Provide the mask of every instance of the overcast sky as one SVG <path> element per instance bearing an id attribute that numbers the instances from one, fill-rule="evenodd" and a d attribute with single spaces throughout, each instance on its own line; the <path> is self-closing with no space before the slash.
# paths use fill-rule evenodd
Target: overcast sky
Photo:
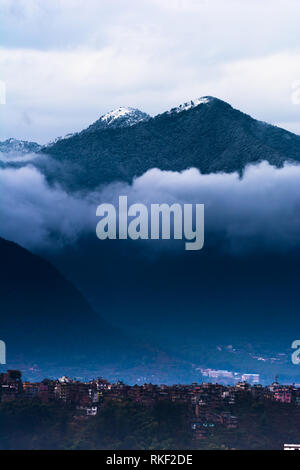
<path id="1" fill-rule="evenodd" d="M 205 95 L 217 96 L 257 118 L 279 125 L 300 134 L 300 76 L 300 0 L 187 0 L 0 0 L 0 12 L 1 18 L 0 79 L 6 82 L 6 104 L 0 104 L 1 131 L 0 139 L 15 137 L 44 143 L 57 136 L 83 129 L 103 114 L 118 106 L 134 106 L 153 115 L 191 99 Z"/>

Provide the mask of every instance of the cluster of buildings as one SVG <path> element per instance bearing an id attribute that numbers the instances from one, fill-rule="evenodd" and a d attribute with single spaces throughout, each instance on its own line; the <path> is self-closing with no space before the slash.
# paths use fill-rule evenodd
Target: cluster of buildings
<path id="1" fill-rule="evenodd" d="M 73 406 L 77 416 L 87 417 L 97 415 L 108 401 L 122 401 L 129 399 L 142 404 L 147 407 L 151 407 L 162 401 L 168 401 L 174 403 L 183 403 L 188 405 L 190 424 L 195 439 L 204 439 L 210 429 L 220 425 L 230 429 L 238 428 L 238 419 L 229 412 L 232 406 L 248 393 L 254 398 L 260 400 L 273 400 L 283 403 L 300 405 L 300 388 L 290 385 L 279 385 L 277 378 L 270 386 L 264 387 L 256 382 L 253 386 L 246 381 L 239 382 L 234 385 L 223 385 L 216 383 L 195 383 L 188 385 L 156 385 L 151 383 L 140 385 L 129 386 L 120 381 L 116 383 L 111 383 L 101 377 L 87 382 L 83 382 L 65 377 L 55 380 L 46 379 L 38 383 L 22 381 L 21 372 L 16 370 L 9 370 L 5 373 L 0 374 L 0 402 L 5 402 L 20 399 L 29 399 L 38 398 L 45 403 L 57 401 Z"/>
<path id="2" fill-rule="evenodd" d="M 217 370 L 209 368 L 199 368 L 201 367 L 195 369 L 200 371 L 203 377 L 208 380 L 212 382 L 221 381 L 222 383 L 226 383 L 230 384 L 231 383 L 246 382 L 250 384 L 258 384 L 260 381 L 260 374 L 245 373 L 243 374 L 226 370 Z"/>

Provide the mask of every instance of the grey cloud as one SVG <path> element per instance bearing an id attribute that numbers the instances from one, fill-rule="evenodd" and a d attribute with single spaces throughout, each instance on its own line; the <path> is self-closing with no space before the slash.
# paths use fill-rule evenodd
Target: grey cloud
<path id="1" fill-rule="evenodd" d="M 0 235 L 35 250 L 42 249 L 59 249 L 68 244 L 73 244 L 81 235 L 94 234 L 97 222 L 96 207 L 105 202 L 117 203 L 119 195 L 128 195 L 129 203 L 142 202 L 146 204 L 157 203 L 205 203 L 205 221 L 206 245 L 216 240 L 220 247 L 237 253 L 250 250 L 278 250 L 283 252 L 300 246 L 300 166 L 286 165 L 280 169 L 272 167 L 265 162 L 257 166 L 249 166 L 242 179 L 236 174 L 216 174 L 202 175 L 194 168 L 181 173 L 165 172 L 155 169 L 149 171 L 129 185 L 121 183 L 113 184 L 93 193 L 84 196 L 80 194 L 72 195 L 65 193 L 60 187 L 50 187 L 41 173 L 31 166 L 25 166 L 19 169 L 0 169 L 1 202 L 0 209 L 1 230 Z M 147 246 L 156 248 L 157 244 L 148 241 Z M 158 246 L 162 249 L 168 245 L 163 242 Z"/>
<path id="2" fill-rule="evenodd" d="M 89 201 L 70 196 L 59 188 L 50 188 L 47 184 L 43 175 L 30 165 L 19 169 L 0 169 L 0 184 L 1 204 L 0 208 L 1 230 L 1 236 L 10 240 L 17 242 L 30 249 L 59 249 L 67 243 L 71 243 L 76 240 L 78 236 L 90 228 L 91 224 Z"/>
<path id="3" fill-rule="evenodd" d="M 32 153 L 20 154 L 13 152 L 6 153 L 2 152 L 0 152 L 0 162 L 8 163 L 11 162 L 28 162 L 33 160 L 39 157 L 40 156 L 36 153 Z"/>

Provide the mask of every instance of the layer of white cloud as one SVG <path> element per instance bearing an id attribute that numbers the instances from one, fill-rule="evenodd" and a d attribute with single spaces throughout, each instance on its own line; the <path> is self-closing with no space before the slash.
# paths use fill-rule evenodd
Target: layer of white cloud
<path id="1" fill-rule="evenodd" d="M 68 244 L 73 244 L 80 236 L 90 233 L 96 237 L 95 228 L 99 220 L 96 216 L 96 207 L 102 203 L 114 203 L 117 208 L 119 195 L 128 195 L 129 203 L 205 203 L 205 222 L 206 244 L 210 244 L 217 237 L 219 247 L 236 252 L 252 250 L 272 250 L 284 252 L 299 246 L 300 221 L 299 212 L 300 190 L 300 165 L 287 165 L 279 170 L 265 163 L 255 166 L 249 166 L 242 179 L 236 174 L 216 174 L 202 175 L 194 168 L 181 173 L 160 171 L 156 168 L 135 179 L 132 185 L 120 183 L 106 186 L 102 191 L 83 196 L 68 194 L 58 187 L 49 187 L 44 178 L 35 168 L 28 166 L 18 169 L 0 169 L 0 192 L 1 198 L 0 213 L 1 225 L 0 236 L 17 242 L 30 249 L 37 250 L 48 248 L 58 249 Z M 158 248 L 169 248 L 168 242 L 162 241 Z M 148 241 L 148 247 L 157 249 L 157 243 Z"/>

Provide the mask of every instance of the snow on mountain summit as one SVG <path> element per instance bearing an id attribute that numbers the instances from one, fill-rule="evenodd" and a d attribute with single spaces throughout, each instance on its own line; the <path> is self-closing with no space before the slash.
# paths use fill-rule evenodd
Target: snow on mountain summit
<path id="1" fill-rule="evenodd" d="M 149 115 L 135 108 L 127 107 L 120 107 L 108 113 L 103 115 L 95 122 L 87 128 L 84 132 L 92 132 L 109 128 L 115 128 L 130 127 L 140 122 L 150 119 Z"/>
<path id="2" fill-rule="evenodd" d="M 108 125 L 117 119 L 118 119 L 125 116 L 129 117 L 130 116 L 137 116 L 140 112 L 140 111 L 134 108 L 128 107 L 120 107 L 104 115 L 100 118 L 101 120 L 106 122 Z"/>
<path id="3" fill-rule="evenodd" d="M 23 155 L 31 153 L 37 152 L 41 149 L 41 145 L 40 145 L 35 142 L 20 140 L 14 138 L 10 138 L 6 140 L 1 142 L 0 143 L 0 153 L 11 154 L 11 155 L 16 154 Z"/>
<path id="4" fill-rule="evenodd" d="M 208 104 L 213 101 L 217 99 L 216 98 L 209 96 L 204 96 L 188 102 L 186 102 L 182 104 L 177 107 L 171 109 L 168 113 L 169 114 L 175 113 L 179 113 L 183 111 L 186 111 L 195 107 L 196 107 L 201 104 Z"/>
<path id="5" fill-rule="evenodd" d="M 79 136 L 83 134 L 112 129 L 131 127 L 141 122 L 147 121 L 152 118 L 150 115 L 136 108 L 130 107 L 125 107 L 121 106 L 107 113 L 100 116 L 99 119 L 80 132 L 70 133 L 63 137 L 59 137 L 44 146 L 49 148 L 62 141 L 69 139 L 70 137 Z M 168 114 L 179 113 L 183 111 L 186 111 L 202 104 L 208 104 L 217 99 L 210 96 L 204 96 L 180 105 L 166 112 Z"/>

